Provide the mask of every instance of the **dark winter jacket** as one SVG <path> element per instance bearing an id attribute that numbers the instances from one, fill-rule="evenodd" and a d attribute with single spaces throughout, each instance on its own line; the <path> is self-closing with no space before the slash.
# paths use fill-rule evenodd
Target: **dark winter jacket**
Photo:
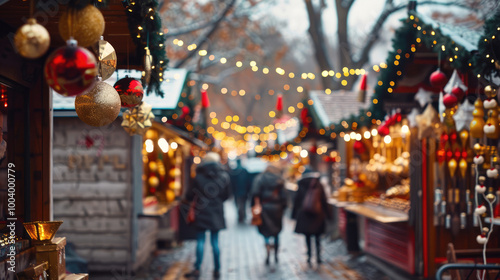
<path id="1" fill-rule="evenodd" d="M 298 190 L 295 196 L 293 209 L 292 212 L 292 218 L 297 220 L 296 225 L 295 232 L 305 234 L 320 234 L 325 232 L 325 221 L 327 217 L 331 218 L 330 210 L 329 212 L 325 193 L 322 185 L 319 181 L 319 173 L 310 172 L 304 175 L 298 182 Z M 319 214 L 307 212 L 302 209 L 304 199 L 308 191 L 310 191 L 310 185 L 312 180 L 316 180 L 316 182 L 311 188 L 320 188 L 320 201 L 322 210 Z"/>
<path id="2" fill-rule="evenodd" d="M 266 237 L 278 235 L 282 228 L 282 220 L 287 201 L 286 193 L 284 187 L 284 181 L 282 177 L 273 173 L 267 172 L 263 172 L 257 176 L 253 182 L 252 191 L 252 203 L 256 197 L 260 198 L 262 209 L 261 218 L 262 216 L 262 224 L 258 228 L 259 232 Z"/>
<path id="3" fill-rule="evenodd" d="M 251 184 L 250 185 L 249 175 L 248 171 L 240 165 L 239 165 L 234 169 L 230 170 L 229 173 L 231 181 L 232 186 L 233 194 L 236 198 L 243 198 L 247 197 L 250 190 Z"/>
<path id="4" fill-rule="evenodd" d="M 196 176 L 193 181 L 192 185 L 186 196 L 187 201 L 192 201 L 196 198 L 196 206 L 194 226 L 201 230 L 220 230 L 226 228 L 224 216 L 223 203 L 230 195 L 230 183 L 229 176 L 226 171 L 223 170 L 220 164 L 212 162 L 200 164 L 196 169 Z"/>

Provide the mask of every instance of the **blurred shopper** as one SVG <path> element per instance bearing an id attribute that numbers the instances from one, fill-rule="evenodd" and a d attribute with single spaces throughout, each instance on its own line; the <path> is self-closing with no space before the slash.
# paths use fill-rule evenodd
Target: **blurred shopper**
<path id="1" fill-rule="evenodd" d="M 312 253 L 311 244 L 311 239 L 314 235 L 316 247 L 316 258 L 318 264 L 322 263 L 321 254 L 320 235 L 325 232 L 326 222 L 326 218 L 331 218 L 331 214 L 328 208 L 325 192 L 323 186 L 320 181 L 320 175 L 318 172 L 314 172 L 308 167 L 304 172 L 301 179 L 298 182 L 298 190 L 295 196 L 293 209 L 292 212 L 292 218 L 297 220 L 296 225 L 295 232 L 300 233 L 305 235 L 308 259 L 306 260 L 310 266 Z"/>
<path id="2" fill-rule="evenodd" d="M 241 165 L 241 159 L 238 158 L 236 161 L 237 166 L 233 169 L 230 172 L 231 183 L 233 188 L 233 193 L 235 201 L 236 206 L 238 211 L 238 222 L 243 223 L 246 218 L 246 207 L 248 196 L 250 189 L 251 185 L 248 171 Z"/>
<path id="3" fill-rule="evenodd" d="M 222 168 L 220 161 L 220 156 L 216 153 L 208 152 L 202 162 L 196 169 L 196 174 L 193 183 L 185 198 L 192 203 L 191 206 L 193 210 L 194 218 L 188 213 L 188 219 L 197 230 L 197 235 L 196 260 L 193 271 L 185 275 L 187 277 L 199 277 L 204 251 L 206 231 L 210 231 L 210 240 L 213 252 L 214 264 L 214 270 L 213 274 L 215 278 L 220 278 L 220 254 L 218 240 L 218 234 L 220 230 L 226 228 L 224 216 L 223 203 L 230 195 L 230 182 L 229 175 Z"/>
<path id="4" fill-rule="evenodd" d="M 260 209 L 260 225 L 258 225 L 259 232 L 264 236 L 267 255 L 265 262 L 268 266 L 271 248 L 270 238 L 274 237 L 275 262 L 278 263 L 279 239 L 278 235 L 282 229 L 282 219 L 287 202 L 286 193 L 284 187 L 284 180 L 282 177 L 281 171 L 278 167 L 269 165 L 264 172 L 258 175 L 253 182 L 252 191 L 252 199 L 254 205 L 253 209 Z"/>

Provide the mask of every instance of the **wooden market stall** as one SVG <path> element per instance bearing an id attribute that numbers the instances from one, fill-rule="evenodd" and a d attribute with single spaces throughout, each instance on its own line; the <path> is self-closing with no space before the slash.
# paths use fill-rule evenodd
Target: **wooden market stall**
<path id="1" fill-rule="evenodd" d="M 166 82 L 162 84 L 162 89 L 168 94 L 163 98 L 151 95 L 144 97 L 143 102 L 151 105 L 151 110 L 156 116 L 143 136 L 139 135 L 130 136 L 122 126 L 122 116 L 110 125 L 98 128 L 87 125 L 77 117 L 73 98 L 54 95 L 54 217 L 65 221 L 59 232 L 67 237 L 68 242 L 73 243 L 78 254 L 87 261 L 90 271 L 107 271 L 111 268 L 118 269 L 128 266 L 134 271 L 143 265 L 157 247 L 157 241 L 173 242 L 177 240 L 179 231 L 177 202 L 189 182 L 190 166 L 193 162 L 191 152 L 193 146 L 204 148 L 204 144 L 173 125 L 164 122 L 167 115 L 171 117 L 186 90 L 187 71 L 171 69 L 165 73 Z M 106 82 L 112 84 L 121 77 L 140 78 L 141 72 L 117 70 Z"/>
<path id="2" fill-rule="evenodd" d="M 330 202 L 338 208 L 339 227 L 350 251 L 362 250 L 373 261 L 385 268 L 396 267 L 399 274 L 432 277 L 439 266 L 447 261 L 448 244 L 452 243 L 459 250 L 483 247 L 476 240 L 483 234 L 474 217 L 474 171 L 472 158 L 476 152 L 472 149 L 475 143 L 491 144 L 491 140 L 474 139 L 468 129 L 474 108 L 472 104 L 487 83 L 482 79 L 477 79 L 472 57 L 477 48 L 481 31 L 441 24 L 419 14 L 412 7 L 402 25 L 396 32 L 392 50 L 389 54 L 387 62 L 373 68 L 379 75 L 369 108 L 363 109 L 355 118 L 345 114 L 332 122 L 326 122 L 325 126 L 340 128 L 337 136 L 346 150 L 341 162 L 346 164 L 343 185 Z M 322 100 L 315 100 L 315 114 L 328 121 L 326 112 L 335 111 Z M 491 236 L 488 248 L 498 248 L 498 236 Z M 340 108 L 349 107 L 340 100 L 334 106 Z M 335 98 L 320 92 L 321 99 Z M 494 198 L 495 188 L 486 192 Z M 440 86 L 435 81 L 440 79 L 444 80 Z M 448 94 L 438 95 L 443 89 Z M 434 73 L 438 67 L 441 73 Z M 479 169 L 482 175 L 486 169 Z M 351 94 L 353 100 L 357 94 Z M 481 93 L 480 100 L 485 98 Z"/>
<path id="3" fill-rule="evenodd" d="M 62 279 L 66 274 L 65 263 L 56 259 L 63 260 L 66 238 L 30 234 L 33 243 L 24 244 L 29 238 L 23 228 L 23 222 L 45 221 L 44 226 L 51 227 L 55 212 L 61 213 L 61 207 L 70 214 L 80 210 L 88 210 L 92 213 L 111 213 L 116 219 L 103 226 L 104 219 L 68 221 L 74 225 L 73 233 L 79 241 L 88 244 L 90 239 L 77 235 L 87 230 L 89 224 L 96 226 L 96 232 L 105 228 L 117 234 L 117 240 L 130 233 L 127 224 L 140 222 L 136 220 L 124 221 L 123 217 L 133 217 L 130 212 L 120 210 L 131 209 L 131 204 L 123 203 L 123 199 L 132 197 L 130 185 L 130 175 L 123 172 L 132 165 L 129 161 L 133 154 L 125 148 L 136 145 L 140 152 L 142 143 L 120 134 L 119 130 L 109 131 L 109 135 L 90 129 L 76 130 L 80 123 L 74 118 L 59 118 L 53 122 L 66 131 L 54 131 L 53 126 L 52 95 L 49 89 L 49 84 L 43 74 L 44 65 L 48 57 L 56 49 L 67 44 L 59 32 L 60 18 L 67 10 L 66 2 L 21 1 L 12 0 L 0 2 L 0 99 L 2 104 L 0 124 L 4 133 L 0 143 L 7 143 L 6 151 L 1 150 L 0 164 L 0 178 L 7 178 L 10 168 L 15 168 L 16 209 L 14 214 L 17 220 L 15 233 L 20 245 L 15 247 L 18 253 L 15 274 L 7 270 L 8 266 L 5 260 L 6 243 L 2 242 L 0 261 L 0 279 L 14 279 L 16 275 L 29 265 L 39 264 L 20 276 L 46 279 L 44 273 L 48 271 L 49 279 Z M 143 56 L 146 39 L 131 33 L 146 17 L 129 2 L 111 0 L 94 2 L 101 9 L 105 27 L 104 37 L 113 44 L 118 58 L 118 67 L 143 70 Z M 38 37 L 28 42 L 15 34 L 26 23 L 32 24 L 28 17 L 36 18 L 39 24 L 35 33 Z M 158 76 L 166 64 L 166 58 L 157 52 L 162 46 L 149 46 L 154 57 L 153 84 L 159 81 Z M 101 246 L 102 251 L 93 251 L 90 245 L 86 253 L 94 258 L 107 249 L 111 258 L 124 259 L 112 246 Z M 8 191 L 2 183 L 0 196 L 3 221 L 9 214 L 5 196 Z M 145 27 L 152 33 L 151 41 L 157 42 L 163 30 L 150 30 L 162 26 L 158 16 L 154 27 Z M 74 208 L 65 208 L 71 203 L 61 200 L 62 195 L 79 196 L 81 201 L 75 202 Z M 75 192 L 71 193 L 60 185 L 56 192 L 52 187 L 66 179 Z M 109 186 L 105 195 L 95 187 L 100 179 Z M 139 249 L 134 244 L 125 242 L 124 246 L 133 256 Z M 81 193 L 80 185 L 90 186 L 91 192 Z M 155 7 L 151 6 L 147 19 L 156 15 Z M 43 256 L 51 258 L 48 266 L 42 262 Z M 47 46 L 48 50 L 40 48 L 29 48 L 32 43 L 38 46 Z M 104 144 L 104 140 L 117 142 L 116 148 L 108 143 Z M 86 279 L 86 275 L 74 276 L 70 279 Z M 135 16 L 133 21 L 127 17 L 127 11 Z M 88 21 L 99 25 L 98 17 Z M 45 252 L 37 245 L 51 245 L 45 247 Z M 5 222 L 1 228 L 3 234 L 6 229 Z M 115 190 L 123 190 L 126 192 L 117 194 Z M 126 22 L 134 24 L 131 30 Z M 142 159 L 139 155 L 136 160 L 139 164 Z M 96 161 L 96 154 L 103 155 Z M 130 260 L 126 265 L 132 267 Z M 103 240 L 110 239 L 108 234 Z M 92 206 L 110 206 L 102 208 Z M 42 34 L 50 34 L 50 38 Z M 94 15 L 102 14 L 96 11 Z M 29 37 L 29 33 L 22 33 Z M 109 147 L 109 151 L 102 150 Z"/>

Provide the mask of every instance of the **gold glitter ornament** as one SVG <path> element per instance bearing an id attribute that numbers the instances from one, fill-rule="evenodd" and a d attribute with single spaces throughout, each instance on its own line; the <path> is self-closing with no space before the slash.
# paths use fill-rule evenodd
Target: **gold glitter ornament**
<path id="1" fill-rule="evenodd" d="M 495 201 L 496 198 L 494 194 L 490 193 L 487 195 L 486 194 L 486 198 L 490 203 L 491 201 L 491 203 Z"/>
<path id="2" fill-rule="evenodd" d="M 152 126 L 152 121 L 155 117 L 152 111 L 152 106 L 143 101 L 141 104 L 137 106 L 127 110 L 123 114 L 123 120 L 121 124 L 125 131 L 131 135 L 137 134 L 140 135 L 144 135 L 148 129 Z"/>
<path id="3" fill-rule="evenodd" d="M 32 18 L 29 18 L 26 24 L 22 25 L 16 32 L 14 39 L 14 43 L 17 50 L 22 57 L 33 59 L 38 58 L 45 54 L 48 49 L 50 45 L 50 36 L 48 32 L 45 27 L 37 23 L 36 19 Z"/>
<path id="4" fill-rule="evenodd" d="M 120 112 L 121 105 L 121 101 L 119 96 L 115 89 L 110 85 L 99 80 L 94 87 L 88 92 L 76 97 L 75 102 L 75 109 L 78 116 L 82 121 L 89 125 L 98 127 L 107 125 L 115 120 Z"/>
<path id="5" fill-rule="evenodd" d="M 78 46 L 88 47 L 97 42 L 104 33 L 105 23 L 103 15 L 97 8 L 92 5 L 87 5 L 84 9 L 78 10 L 70 8 L 61 15 L 59 22 L 59 31 L 61 36 L 64 40 L 68 40 L 71 37 L 78 41 Z"/>

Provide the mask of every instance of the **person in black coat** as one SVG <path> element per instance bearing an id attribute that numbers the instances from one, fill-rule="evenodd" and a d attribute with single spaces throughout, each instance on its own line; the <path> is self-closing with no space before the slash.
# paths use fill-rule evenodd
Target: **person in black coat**
<path id="1" fill-rule="evenodd" d="M 248 171 L 243 167 L 241 163 L 241 159 L 238 158 L 236 161 L 237 167 L 231 170 L 230 171 L 230 177 L 233 190 L 233 193 L 238 213 L 238 222 L 243 223 L 246 218 L 246 207 L 251 184 Z"/>
<path id="2" fill-rule="evenodd" d="M 281 174 L 281 170 L 277 167 L 269 165 L 264 172 L 258 175 L 253 182 L 252 191 L 252 200 L 256 206 L 260 206 L 262 223 L 258 227 L 258 231 L 264 236 L 267 254 L 265 262 L 268 266 L 271 247 L 270 241 L 270 237 L 274 238 L 275 261 L 277 264 L 278 260 L 279 240 L 278 235 L 282 229 L 282 221 L 287 202 L 286 193 L 284 187 L 284 180 Z"/>
<path id="3" fill-rule="evenodd" d="M 292 214 L 292 218 L 296 220 L 296 225 L 295 232 L 300 233 L 305 235 L 307 248 L 307 253 L 308 257 L 307 261 L 310 266 L 312 253 L 311 246 L 311 237 L 315 236 L 317 262 L 319 265 L 322 261 L 321 258 L 320 235 L 325 232 L 326 222 L 326 218 L 331 218 L 331 214 L 329 210 L 323 185 L 319 181 L 321 175 L 317 172 L 312 172 L 311 168 L 306 168 L 301 178 L 298 182 L 298 190 L 295 196 Z"/>
<path id="4" fill-rule="evenodd" d="M 193 183 L 186 196 L 186 200 L 195 202 L 195 219 L 192 224 L 197 230 L 197 234 L 196 261 L 194 265 L 194 270 L 190 273 L 186 274 L 186 277 L 199 277 L 200 273 L 200 268 L 202 263 L 206 230 L 210 231 L 210 238 L 214 259 L 214 277 L 220 277 L 220 253 L 218 243 L 218 235 L 219 231 L 226 228 L 224 216 L 223 202 L 230 196 L 230 182 L 229 175 L 223 169 L 220 163 L 220 157 L 217 153 L 209 152 L 205 157 L 202 162 L 196 169 L 196 174 Z"/>

